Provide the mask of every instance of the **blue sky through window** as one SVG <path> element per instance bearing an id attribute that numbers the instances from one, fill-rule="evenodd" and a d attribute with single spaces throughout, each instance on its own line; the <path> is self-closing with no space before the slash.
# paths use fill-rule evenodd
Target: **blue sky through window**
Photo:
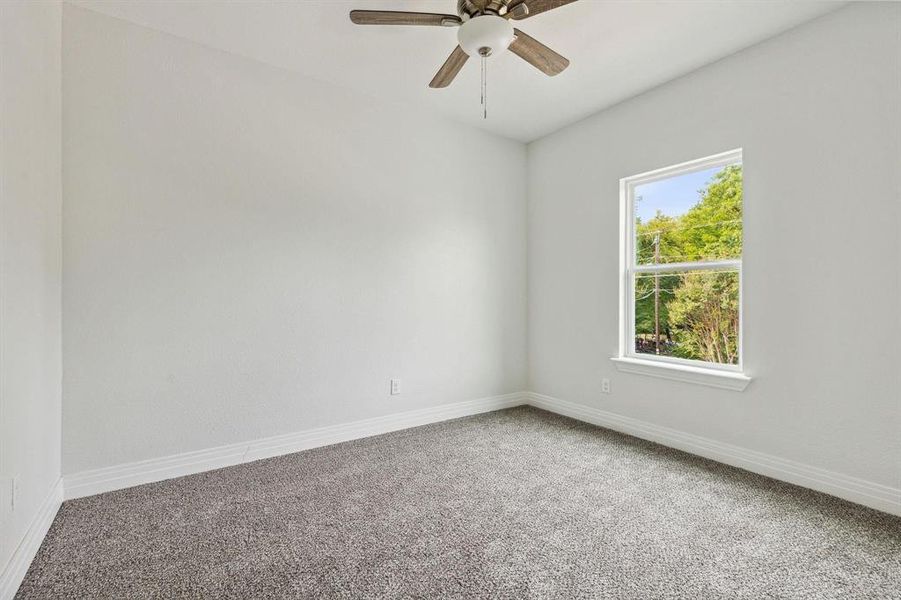
<path id="1" fill-rule="evenodd" d="M 636 186 L 634 193 L 636 201 L 635 216 L 644 223 L 654 217 L 658 210 L 665 215 L 676 217 L 685 213 L 701 199 L 699 191 L 705 189 L 714 175 L 724 167 L 718 166 L 709 169 L 685 174 Z"/>

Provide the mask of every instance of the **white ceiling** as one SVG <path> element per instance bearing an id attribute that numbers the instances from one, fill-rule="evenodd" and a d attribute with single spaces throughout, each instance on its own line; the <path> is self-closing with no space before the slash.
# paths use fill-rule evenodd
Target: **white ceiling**
<path id="1" fill-rule="evenodd" d="M 629 1 L 583 0 L 517 23 L 519 28 L 571 59 L 571 66 L 557 77 L 549 78 L 509 52 L 490 59 L 488 81 L 489 119 L 481 120 L 478 62 L 470 60 L 450 87 L 439 91 L 427 87 L 432 77 L 457 43 L 455 28 L 366 26 L 353 25 L 347 16 L 350 8 L 427 11 L 455 14 L 456 0 L 302 0 L 290 2 L 202 0 L 73 0 L 74 4 L 322 80 L 413 109 L 432 112 L 513 139 L 529 142 L 588 115 L 841 6 L 839 2 L 805 1 L 741 1 L 711 0 Z"/>

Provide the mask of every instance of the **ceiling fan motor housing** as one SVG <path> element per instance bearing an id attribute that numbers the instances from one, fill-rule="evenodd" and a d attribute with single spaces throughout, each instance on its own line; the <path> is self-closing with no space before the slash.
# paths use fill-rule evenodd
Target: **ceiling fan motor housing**
<path id="1" fill-rule="evenodd" d="M 489 14 L 484 14 L 472 18 L 463 23 L 458 30 L 458 41 L 460 46 L 466 54 L 472 57 L 479 56 L 488 56 L 499 53 L 507 49 L 514 39 L 514 30 L 512 24 L 507 20 L 501 17 Z"/>

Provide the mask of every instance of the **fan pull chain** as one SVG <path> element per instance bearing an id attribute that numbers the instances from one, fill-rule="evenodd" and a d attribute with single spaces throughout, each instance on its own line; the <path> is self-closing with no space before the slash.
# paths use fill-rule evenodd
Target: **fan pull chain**
<path id="1" fill-rule="evenodd" d="M 487 55 L 483 54 L 481 57 L 481 102 L 483 110 L 483 119 L 487 119 Z"/>

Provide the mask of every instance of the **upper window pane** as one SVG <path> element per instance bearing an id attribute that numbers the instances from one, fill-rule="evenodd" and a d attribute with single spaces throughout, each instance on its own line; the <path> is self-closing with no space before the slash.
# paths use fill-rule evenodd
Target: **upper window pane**
<path id="1" fill-rule="evenodd" d="M 635 186 L 633 193 L 635 223 L 634 223 L 636 263 L 640 265 L 705 261 L 741 258 L 742 249 L 742 168 L 740 162 L 664 178 Z"/>

